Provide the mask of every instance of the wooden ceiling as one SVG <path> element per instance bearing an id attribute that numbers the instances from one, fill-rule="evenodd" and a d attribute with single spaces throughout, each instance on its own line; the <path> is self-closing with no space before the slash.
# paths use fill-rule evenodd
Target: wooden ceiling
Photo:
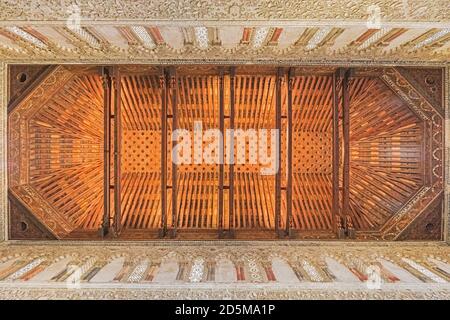
<path id="1" fill-rule="evenodd" d="M 228 72 L 228 67 L 186 67 L 177 68 L 173 90 L 167 92 L 170 102 L 175 93 L 178 127 L 193 131 L 194 121 L 202 121 L 203 129 L 220 127 L 220 106 L 222 100 L 225 117 L 235 110 L 234 127 L 240 129 L 268 129 L 277 127 L 277 93 L 280 89 L 281 131 L 281 201 L 279 228 L 285 230 L 288 222 L 294 238 L 336 238 L 336 218 L 333 212 L 333 151 L 335 140 L 333 133 L 333 108 L 338 107 L 339 147 L 338 160 L 340 200 L 349 193 L 349 210 L 342 215 L 350 218 L 358 238 L 390 239 L 402 234 L 415 218 L 427 211 L 431 202 L 442 197 L 442 107 L 422 97 L 430 94 L 416 82 L 411 86 L 411 71 L 392 68 L 355 71 L 348 83 L 349 104 L 346 111 L 343 103 L 334 104 L 333 99 L 343 100 L 342 92 L 334 90 L 337 71 L 333 68 L 297 68 L 289 79 L 285 72 L 279 79 L 276 68 L 237 67 L 235 76 Z M 35 83 L 33 88 L 12 100 L 9 116 L 9 159 L 10 191 L 30 212 L 58 238 L 77 238 L 84 232 L 94 238 L 104 219 L 104 83 L 98 67 L 59 67 L 53 67 Z M 162 143 L 167 142 L 167 226 L 176 225 L 181 234 L 213 232 L 219 228 L 233 229 L 237 236 L 258 238 L 261 231 L 272 235 L 277 223 L 276 180 L 273 175 L 261 175 L 257 164 L 234 164 L 234 208 L 231 214 L 229 206 L 230 188 L 223 191 L 223 216 L 218 215 L 220 166 L 207 164 L 183 164 L 176 167 L 177 199 L 176 215 L 172 216 L 172 168 L 170 156 L 172 118 L 167 119 L 169 139 L 162 139 L 162 106 L 165 100 L 161 84 L 161 67 L 117 67 L 120 77 L 121 134 L 111 137 L 113 155 L 115 138 L 121 139 L 120 158 L 120 231 L 129 238 L 155 238 L 162 222 L 161 163 Z M 288 170 L 288 109 L 292 107 L 292 172 Z M 292 173 L 292 218 L 287 218 L 288 206 L 287 191 L 288 175 Z M 344 180 L 345 149 L 349 151 L 349 188 L 346 192 Z M 345 143 L 344 111 L 349 112 L 349 141 Z M 224 165 L 224 185 L 230 185 L 230 166 Z M 410 85 L 411 97 L 395 84 Z M 224 129 L 231 127 L 230 118 L 224 118 Z M 173 115 L 172 103 L 168 103 L 168 114 Z M 114 184 L 117 171 L 113 171 L 110 183 Z M 110 191 L 112 208 L 114 204 L 112 187 Z M 219 70 L 227 70 L 222 77 Z M 426 75 L 437 75 L 431 70 Z M 169 75 L 167 85 L 172 85 Z M 422 99 L 420 104 L 412 99 Z M 292 95 L 290 106 L 289 91 Z"/>

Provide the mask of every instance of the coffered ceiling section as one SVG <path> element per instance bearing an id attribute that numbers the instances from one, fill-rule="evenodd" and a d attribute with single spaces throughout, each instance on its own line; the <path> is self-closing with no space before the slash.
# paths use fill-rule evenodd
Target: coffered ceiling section
<path id="1" fill-rule="evenodd" d="M 272 61 L 276 60 L 315 61 L 357 60 L 366 61 L 427 61 L 444 62 L 450 59 L 450 13 L 448 1 L 396 0 L 381 0 L 375 1 L 351 0 L 339 5 L 335 1 L 315 0 L 214 1 L 210 0 L 154 1 L 84 1 L 80 5 L 69 1 L 38 1 L 22 1 L 0 0 L 0 57 L 10 60 L 122 60 L 233 60 Z"/>

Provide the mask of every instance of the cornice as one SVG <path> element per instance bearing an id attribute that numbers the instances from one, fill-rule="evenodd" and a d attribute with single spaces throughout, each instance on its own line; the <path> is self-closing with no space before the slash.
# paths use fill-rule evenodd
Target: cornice
<path id="1" fill-rule="evenodd" d="M 230 20 L 237 21 L 304 20 L 325 20 L 366 21 L 372 8 L 378 7 L 384 21 L 435 22 L 450 22 L 450 13 L 447 0 L 434 0 L 432 6 L 428 0 L 349 0 L 345 1 L 317 0 L 230 0 L 179 0 L 157 1 L 136 0 L 132 1 L 123 0 L 105 1 L 39 0 L 0 0 L 0 21 L 64 21 L 70 14 L 70 6 L 75 4 L 79 6 L 84 20 L 89 21 L 146 20 L 165 20 L 169 21 L 186 20 L 206 21 L 210 20 L 225 21 Z"/>

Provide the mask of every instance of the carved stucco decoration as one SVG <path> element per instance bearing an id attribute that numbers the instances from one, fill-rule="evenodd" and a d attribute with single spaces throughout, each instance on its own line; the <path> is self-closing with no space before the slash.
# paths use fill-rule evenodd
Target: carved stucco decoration
<path id="1" fill-rule="evenodd" d="M 129 268 L 123 280 L 106 283 L 88 283 L 81 281 L 77 289 L 67 288 L 65 280 L 47 282 L 45 286 L 40 283 L 7 280 L 0 281 L 0 298 L 26 298 L 30 299 L 47 298 L 81 299 L 86 298 L 105 299 L 109 298 L 118 299 L 203 299 L 210 298 L 223 299 L 227 298 L 242 299 L 360 299 L 364 298 L 375 299 L 448 299 L 450 293 L 448 283 L 431 283 L 427 281 L 416 283 L 382 283 L 381 289 L 373 290 L 369 289 L 364 282 L 349 283 L 339 282 L 327 274 L 335 272 L 324 262 L 327 257 L 335 259 L 345 268 L 356 268 L 363 274 L 367 273 L 366 267 L 375 263 L 380 259 L 388 260 L 419 278 L 425 274 L 409 268 L 403 259 L 409 259 L 448 281 L 448 277 L 430 259 L 448 263 L 448 247 L 440 245 L 426 245 L 422 243 L 407 245 L 394 244 L 390 245 L 371 244 L 370 248 L 365 245 L 348 243 L 344 246 L 338 243 L 318 244 L 313 247 L 298 243 L 287 246 L 282 244 L 275 245 L 271 242 L 261 242 L 250 247 L 246 242 L 235 241 L 232 246 L 225 242 L 196 241 L 175 246 L 167 242 L 151 243 L 145 246 L 137 245 L 108 245 L 105 251 L 105 244 L 70 246 L 55 245 L 46 242 L 44 246 L 32 246 L 11 245 L 7 247 L 0 247 L 0 263 L 13 259 L 18 259 L 23 267 L 36 260 L 42 261 L 42 266 L 46 267 L 67 258 L 67 265 L 83 268 L 102 267 L 115 259 L 122 258 Z M 205 281 L 203 277 L 201 283 L 193 283 L 188 281 L 189 272 L 183 278 L 169 285 L 149 282 L 130 283 L 128 276 L 132 270 L 145 259 L 152 264 L 158 264 L 167 259 L 179 265 L 184 263 L 188 272 L 196 259 L 201 257 L 215 262 L 225 257 L 235 266 L 241 264 L 246 266 L 252 261 L 259 265 L 269 266 L 274 257 L 284 260 L 290 267 L 298 267 L 304 260 L 319 273 L 322 279 L 314 282 L 310 278 L 307 282 L 289 283 L 268 282 L 266 278 L 256 286 L 249 277 L 246 281 L 221 283 Z M 246 274 L 250 276 L 252 271 L 248 270 Z"/>
<path id="2" fill-rule="evenodd" d="M 239 0 L 184 0 L 152 1 L 140 0 L 130 1 L 122 0 L 110 1 L 36 0 L 0 0 L 0 20 L 7 21 L 30 21 L 34 20 L 51 21 L 65 20 L 68 16 L 68 8 L 74 4 L 79 5 L 84 19 L 89 20 L 183 20 L 187 19 L 196 20 L 296 20 L 323 19 L 340 19 L 349 21 L 360 20 L 366 20 L 369 14 L 368 6 L 378 6 L 384 18 L 390 21 L 400 20 L 413 21 L 450 21 L 450 14 L 447 0 L 435 0 L 431 6 L 428 0 L 415 0 L 411 1 L 397 0 L 347 0 L 340 3 L 330 0 L 251 0 L 247 1 Z"/>
<path id="3" fill-rule="evenodd" d="M 79 1 L 67 0 L 27 1 L 0 0 L 0 26 L 18 26 L 27 27 L 44 26 L 56 29 L 75 47 L 71 48 L 63 47 L 50 37 L 46 37 L 46 47 L 39 47 L 12 33 L 8 33 L 18 47 L 0 46 L 0 57 L 12 62 L 29 61 L 63 62 L 86 61 L 104 61 L 125 62 L 142 61 L 158 63 L 171 63 L 175 60 L 194 60 L 200 63 L 227 59 L 229 63 L 237 63 L 241 60 L 248 60 L 273 63 L 281 61 L 298 62 L 346 61 L 353 60 L 378 61 L 389 62 L 401 60 L 412 62 L 444 62 L 448 60 L 450 53 L 449 49 L 424 48 L 416 50 L 400 45 L 387 51 L 381 46 L 375 46 L 362 50 L 349 44 L 335 50 L 332 47 L 339 33 L 350 30 L 354 27 L 363 28 L 372 28 L 366 24 L 379 16 L 382 28 L 393 25 L 411 30 L 420 27 L 423 31 L 448 27 L 450 20 L 447 0 L 436 0 L 431 3 L 425 0 L 351 0 L 338 2 L 331 0 L 264 0 L 256 1 L 230 0 L 211 0 L 129 1 L 125 0 L 109 1 Z M 206 25 L 216 28 L 235 26 L 248 26 L 289 27 L 301 25 L 308 28 L 312 26 L 333 26 L 340 30 L 332 39 L 312 50 L 306 50 L 304 45 L 290 45 L 285 48 L 265 45 L 259 48 L 239 43 L 232 48 L 224 47 L 219 42 L 213 43 L 205 50 L 185 41 L 183 48 L 176 49 L 165 43 L 158 43 L 153 50 L 138 43 L 129 43 L 126 48 L 118 47 L 106 39 L 98 39 L 98 46 L 92 46 L 74 33 L 67 30 L 66 24 L 75 12 L 80 15 L 80 27 L 91 28 L 98 26 L 117 27 L 131 25 L 149 25 L 179 27 Z M 446 40 L 438 46 L 444 48 Z M 73 5 L 77 6 L 74 12 Z"/>
<path id="4" fill-rule="evenodd" d="M 411 63 L 418 62 L 431 64 L 432 62 L 440 64 L 448 59 L 449 50 L 436 52 L 431 50 L 427 51 L 422 50 L 414 51 L 403 50 L 399 48 L 385 52 L 377 50 L 352 50 L 344 48 L 334 52 L 327 46 L 321 47 L 314 50 L 306 50 L 305 47 L 293 44 L 286 48 L 279 48 L 275 46 L 266 46 L 256 49 L 251 46 L 239 44 L 232 48 L 227 48 L 220 45 L 212 45 L 203 50 L 193 45 L 186 44 L 183 48 L 175 49 L 166 44 L 158 45 L 153 49 L 149 49 L 140 45 L 131 46 L 127 49 L 120 48 L 108 43 L 96 48 L 84 44 L 78 45 L 73 49 L 61 50 L 54 46 L 38 49 L 30 44 L 24 45 L 24 50 L 18 51 L 4 47 L 0 47 L 0 56 L 11 62 L 40 61 L 45 63 L 54 62 L 72 62 L 76 61 L 93 62 L 103 61 L 108 62 L 168 64 L 189 62 L 202 64 L 207 63 L 219 63 L 223 62 L 237 64 L 252 62 L 259 63 L 288 63 L 301 64 L 313 62 L 318 63 L 339 63 L 360 60 L 368 64 L 372 61 L 390 62 L 400 60 Z"/>

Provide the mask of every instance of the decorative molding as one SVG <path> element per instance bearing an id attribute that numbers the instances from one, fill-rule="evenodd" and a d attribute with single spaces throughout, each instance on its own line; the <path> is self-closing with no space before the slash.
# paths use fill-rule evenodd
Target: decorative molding
<path id="1" fill-rule="evenodd" d="M 303 299 L 312 300 L 378 300 L 382 299 L 393 300 L 450 300 L 449 290 L 445 288 L 432 290 L 426 285 L 428 291 L 407 289 L 403 290 L 393 289 L 388 291 L 366 290 L 358 288 L 343 290 L 332 288 L 317 289 L 289 288 L 273 288 L 257 287 L 253 284 L 238 288 L 223 288 L 219 287 L 199 288 L 167 287 L 155 289 L 156 288 L 134 290 L 130 287 L 118 289 L 104 288 L 87 288 L 79 289 L 55 288 L 12 288 L 8 286 L 0 286 L 0 299 L 51 300 L 69 299 L 122 300 L 126 299 L 147 300 L 159 300 L 163 299 L 174 300 L 201 300 L 208 299 L 257 300 L 267 299 L 280 300 L 292 299 L 299 300 Z"/>
<path id="2" fill-rule="evenodd" d="M 431 4 L 426 0 L 347 0 L 344 5 L 326 0 L 230 0 L 171 0 L 167 1 L 123 0 L 112 1 L 36 0 L 0 0 L 0 37 L 8 38 L 6 42 L 0 41 L 0 57 L 16 63 L 22 61 L 31 62 L 55 61 L 98 62 L 109 59 L 115 63 L 139 61 L 143 62 L 170 63 L 174 60 L 192 60 L 198 63 L 213 62 L 219 60 L 230 62 L 242 60 L 265 63 L 296 62 L 348 61 L 353 60 L 363 61 L 394 62 L 401 60 L 413 63 L 431 61 L 443 63 L 450 58 L 448 27 L 450 20 L 447 0 L 436 0 Z M 256 30 L 266 30 L 259 46 L 254 46 L 249 42 L 235 43 L 234 47 L 222 46 L 219 33 L 229 27 Z M 185 45 L 180 48 L 161 36 L 159 30 L 160 26 L 175 29 L 212 30 L 208 44 L 190 39 L 184 38 Z M 288 36 L 290 40 L 281 46 L 269 40 L 277 29 L 277 37 L 282 36 L 287 28 L 304 29 Z M 351 41 L 361 37 L 365 30 L 378 28 L 387 32 L 376 32 L 367 44 Z M 148 30 L 153 30 L 159 35 L 157 43 L 153 43 Z M 47 31 L 38 31 L 38 27 L 45 27 Z M 133 36 L 132 30 L 142 30 Z M 375 28 L 371 23 L 380 24 Z M 399 40 L 408 32 L 412 33 Z"/>
<path id="3" fill-rule="evenodd" d="M 420 0 L 408 1 L 406 8 L 403 0 L 347 0 L 344 5 L 336 3 L 330 9 L 330 2 L 326 0 L 304 0 L 300 2 L 296 0 L 252 0 L 248 1 L 238 0 L 174 0 L 149 2 L 145 0 L 137 0 L 132 2 L 124 0 L 108 1 L 88 1 L 78 2 L 67 0 L 62 1 L 52 0 L 29 1 L 25 0 L 1 0 L 0 21 L 49 21 L 56 22 L 66 20 L 70 14 L 70 6 L 76 3 L 79 5 L 83 19 L 96 22 L 105 21 L 152 20 L 170 21 L 177 20 L 209 20 L 226 21 L 230 20 L 239 21 L 251 20 L 255 21 L 292 20 L 338 20 L 350 21 L 361 20 L 366 21 L 370 13 L 369 5 L 378 7 L 384 20 L 389 21 L 399 20 L 420 22 L 429 21 L 443 22 L 450 21 L 450 14 L 447 0 L 435 0 L 431 6 L 428 0 Z"/>
<path id="4" fill-rule="evenodd" d="M 103 299 L 287 299 L 450 299 L 448 276 L 438 264 L 448 264 L 449 247 L 444 245 L 416 243 L 412 244 L 378 244 L 372 243 L 343 245 L 343 242 L 330 243 L 313 246 L 300 243 L 285 245 L 269 241 L 255 244 L 251 246 L 217 241 L 214 245 L 207 241 L 185 242 L 176 241 L 170 244 L 166 242 L 159 245 L 112 245 L 103 243 L 94 245 L 66 246 L 56 245 L 16 245 L 0 246 L 0 263 L 16 259 L 18 267 L 2 273 L 3 278 L 0 282 L 0 299 L 84 299 L 88 298 Z M 380 259 L 388 261 L 409 272 L 418 282 L 408 280 L 392 281 L 382 275 L 379 289 L 369 289 L 363 278 L 353 283 L 336 281 L 337 270 L 326 263 L 327 258 L 333 259 L 350 272 L 366 277 L 368 265 L 380 266 Z M 77 267 L 81 270 L 77 277 L 82 279 L 75 288 L 68 287 L 66 279 L 27 281 L 48 266 L 67 258 L 67 267 Z M 240 282 L 236 278 L 223 282 L 205 279 L 204 273 L 211 263 L 199 263 L 199 261 L 216 262 L 227 258 L 233 266 L 243 265 L 245 276 Z M 166 260 L 186 268 L 177 281 L 162 283 L 144 278 L 142 270 L 148 273 L 149 265 L 157 265 Z M 263 268 L 272 268 L 273 258 L 282 259 L 291 270 L 302 270 L 302 282 L 272 282 L 262 275 Z M 95 268 L 102 268 L 117 258 L 123 258 L 125 263 L 120 271 L 116 270 L 115 279 L 101 282 L 91 282 L 84 277 Z M 256 271 L 261 277 L 256 283 L 251 276 Z M 304 270 L 305 260 L 309 271 Z M 411 269 L 411 263 L 416 267 Z M 196 281 L 189 277 L 193 275 Z"/>
<path id="5" fill-rule="evenodd" d="M 120 49 L 110 44 L 106 44 L 96 48 L 76 43 L 74 49 L 56 52 L 51 48 L 18 52 L 5 48 L 0 48 L 0 57 L 11 63 L 81 63 L 101 63 L 101 61 L 107 61 L 118 64 L 123 63 L 142 63 L 165 64 L 183 63 L 204 64 L 231 64 L 258 63 L 268 64 L 293 63 L 299 65 L 311 62 L 319 64 L 358 62 L 365 64 L 381 64 L 385 63 L 396 64 L 399 59 L 405 64 L 410 65 L 427 63 L 441 65 L 449 58 L 449 51 L 420 50 L 416 51 L 398 50 L 390 51 L 354 50 L 348 49 L 335 51 L 325 46 L 309 51 L 306 46 L 298 46 L 294 44 L 286 48 L 280 48 L 276 46 L 263 46 L 255 48 L 250 45 L 238 44 L 233 48 L 227 48 L 220 45 L 211 45 L 204 49 L 193 44 L 185 44 L 183 48 L 177 49 L 171 47 L 167 44 L 156 46 L 152 50 L 142 45 L 132 45 L 125 49 Z"/>

